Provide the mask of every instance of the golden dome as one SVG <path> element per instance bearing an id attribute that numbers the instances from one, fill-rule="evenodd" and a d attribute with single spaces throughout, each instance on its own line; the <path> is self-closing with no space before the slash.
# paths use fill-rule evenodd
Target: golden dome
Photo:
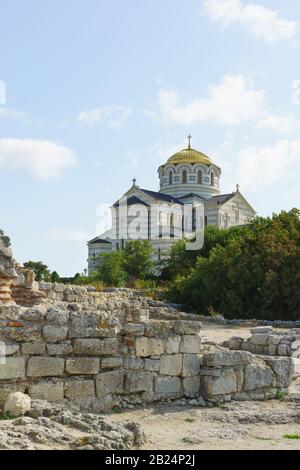
<path id="1" fill-rule="evenodd" d="M 211 159 L 206 155 L 201 152 L 194 149 L 189 146 L 189 147 L 180 151 L 176 153 L 168 159 L 167 163 L 174 164 L 188 163 L 193 164 L 200 163 L 208 165 L 210 165 L 213 163 Z"/>

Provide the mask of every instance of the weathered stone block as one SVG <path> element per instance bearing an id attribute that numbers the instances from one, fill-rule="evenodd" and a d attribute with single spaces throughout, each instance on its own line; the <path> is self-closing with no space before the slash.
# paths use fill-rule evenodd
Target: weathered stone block
<path id="1" fill-rule="evenodd" d="M 278 349 L 276 345 L 271 345 L 273 344 L 269 345 L 269 349 L 268 354 L 271 356 L 276 356 L 278 351 L 277 351 Z"/>
<path id="2" fill-rule="evenodd" d="M 257 327 L 251 328 L 250 332 L 251 332 L 252 335 L 261 334 L 268 334 L 272 333 L 273 329 L 273 327 L 271 326 L 259 326 Z"/>
<path id="3" fill-rule="evenodd" d="M 46 341 L 51 342 L 56 342 L 63 341 L 67 338 L 68 332 L 69 331 L 67 326 L 57 326 L 45 325 L 43 329 L 43 335 Z"/>
<path id="4" fill-rule="evenodd" d="M 173 354 L 171 355 L 162 355 L 160 359 L 160 375 L 178 376 L 181 374 L 182 366 L 182 354 Z"/>
<path id="5" fill-rule="evenodd" d="M 255 333 L 251 338 L 251 343 L 256 345 L 259 346 L 264 346 L 268 344 L 269 335 L 267 334 L 259 334 Z"/>
<path id="6" fill-rule="evenodd" d="M 72 343 L 69 341 L 58 344 L 47 344 L 47 351 L 50 356 L 62 356 L 72 354 L 73 350 Z"/>
<path id="7" fill-rule="evenodd" d="M 200 384 L 200 377 L 187 377 L 182 380 L 183 390 L 185 396 L 191 398 L 197 397 L 199 396 Z"/>
<path id="8" fill-rule="evenodd" d="M 11 339 L 18 342 L 30 342 L 37 341 L 41 340 L 41 332 L 42 326 L 40 325 L 32 325 L 34 326 L 15 327 L 11 327 L 7 328 L 6 332 L 6 336 Z"/>
<path id="9" fill-rule="evenodd" d="M 192 335 L 183 335 L 182 340 L 180 348 L 180 352 L 185 353 L 192 353 L 199 354 L 201 351 L 201 338 L 200 336 Z"/>
<path id="10" fill-rule="evenodd" d="M 124 327 L 124 329 L 123 330 L 126 335 L 130 335 L 135 336 L 143 335 L 145 330 L 145 326 L 146 325 L 137 323 L 138 324 L 132 323 L 127 323 Z"/>
<path id="11" fill-rule="evenodd" d="M 28 361 L 27 368 L 27 375 L 30 377 L 44 377 L 59 376 L 63 375 L 64 369 L 65 360 L 61 358 L 36 357 L 31 357 Z"/>
<path id="12" fill-rule="evenodd" d="M 101 368 L 106 369 L 117 368 L 122 367 L 123 363 L 123 361 L 122 357 L 107 357 L 101 359 Z"/>
<path id="13" fill-rule="evenodd" d="M 64 390 L 64 394 L 66 398 L 70 399 L 71 401 L 80 402 L 84 402 L 91 399 L 95 397 L 95 385 L 94 380 L 85 380 L 81 381 L 75 381 L 65 382 Z"/>
<path id="14" fill-rule="evenodd" d="M 130 356 L 126 356 L 125 358 L 124 356 L 124 368 L 127 369 L 135 370 L 139 370 L 144 368 L 144 359 L 143 359 L 139 357 L 138 358 Z"/>
<path id="15" fill-rule="evenodd" d="M 173 396 L 180 396 L 182 393 L 181 384 L 181 380 L 177 377 L 155 377 L 154 382 L 154 389 L 155 393 L 161 396 L 167 397 L 168 396 L 172 397 Z"/>
<path id="16" fill-rule="evenodd" d="M 17 343 L 13 343 L 5 341 L 2 341 L 0 338 L 0 364 L 1 362 L 1 358 L 4 357 L 11 356 L 15 354 L 19 351 L 19 346 Z"/>
<path id="17" fill-rule="evenodd" d="M 30 385 L 28 392 L 31 398 L 36 399 L 46 400 L 50 402 L 57 401 L 62 401 L 64 397 L 64 386 L 63 382 L 59 382 L 55 383 L 51 382 L 38 382 L 40 383 Z"/>
<path id="18" fill-rule="evenodd" d="M 275 378 L 271 368 L 263 363 L 253 363 L 248 365 L 247 365 L 245 370 L 243 390 L 246 391 L 252 391 L 256 389 L 262 388 L 271 387 L 273 383 Z"/>
<path id="19" fill-rule="evenodd" d="M 51 308 L 47 310 L 46 319 L 48 322 L 55 323 L 61 325 L 66 324 L 69 320 L 69 312 L 59 308 Z"/>
<path id="20" fill-rule="evenodd" d="M 0 380 L 9 379 L 23 378 L 25 375 L 25 359 L 21 357 L 9 357 L 5 358 L 5 364 L 0 364 Z"/>
<path id="21" fill-rule="evenodd" d="M 195 376 L 199 375 L 200 371 L 200 358 L 195 354 L 183 354 L 182 370 L 181 375 L 183 377 Z"/>
<path id="22" fill-rule="evenodd" d="M 150 359 L 146 358 L 145 361 L 145 370 L 148 371 L 159 372 L 160 368 L 160 360 L 158 359 Z"/>
<path id="23" fill-rule="evenodd" d="M 118 344 L 118 340 L 115 338 L 106 338 L 102 339 L 94 338 L 84 339 L 74 339 L 74 354 L 87 355 L 92 356 L 111 355 L 115 355 L 117 352 Z"/>
<path id="24" fill-rule="evenodd" d="M 145 333 L 144 333 L 146 337 L 157 337 L 164 336 L 169 332 L 172 330 L 174 323 L 173 321 L 159 320 L 149 320 L 145 325 Z"/>
<path id="25" fill-rule="evenodd" d="M 177 320 L 174 325 L 173 330 L 176 334 L 183 335 L 199 335 L 200 331 L 202 327 L 202 323 L 197 321 L 181 320 Z"/>
<path id="26" fill-rule="evenodd" d="M 289 356 L 290 354 L 290 347 L 286 344 L 279 344 L 278 349 L 278 355 L 281 356 Z"/>
<path id="27" fill-rule="evenodd" d="M 65 372 L 71 375 L 94 375 L 99 373 L 99 368 L 100 360 L 96 358 L 85 358 L 82 357 L 78 358 L 66 359 Z"/>
<path id="28" fill-rule="evenodd" d="M 124 378 L 124 374 L 122 370 L 115 370 L 113 371 L 109 371 L 100 373 L 96 378 L 96 389 L 97 397 L 100 398 L 107 395 L 112 394 L 122 394 L 124 390 L 123 382 Z"/>
<path id="29" fill-rule="evenodd" d="M 233 369 L 223 369 L 219 377 L 210 377 L 208 376 L 201 378 L 201 386 L 203 393 L 207 396 L 224 395 L 233 393 L 238 391 L 237 380 L 236 374 Z"/>
<path id="30" fill-rule="evenodd" d="M 280 335 L 270 335 L 268 340 L 268 344 L 271 345 L 278 346 L 278 345 L 280 342 L 282 338 Z"/>
<path id="31" fill-rule="evenodd" d="M 256 346 L 253 344 L 247 341 L 242 344 L 242 350 L 245 351 L 249 352 L 253 354 L 257 353 L 256 352 Z"/>
<path id="32" fill-rule="evenodd" d="M 291 384 L 295 366 L 294 362 L 292 358 L 288 357 L 289 358 L 264 358 L 265 362 L 270 366 L 273 371 L 275 375 L 276 381 L 276 387 L 281 388 L 288 388 Z"/>
<path id="33" fill-rule="evenodd" d="M 27 355 L 40 355 L 45 353 L 46 348 L 45 343 L 39 342 L 35 342 L 31 343 L 26 343 L 22 344 L 22 354 Z"/>
<path id="34" fill-rule="evenodd" d="M 245 351 L 222 351 L 218 352 L 207 353 L 203 357 L 203 361 L 205 365 L 210 367 L 215 366 L 230 366 L 250 363 L 252 358 L 251 354 Z"/>
<path id="35" fill-rule="evenodd" d="M 146 337 L 136 338 L 135 345 L 136 355 L 142 357 L 155 356 L 159 356 L 164 353 L 164 340 L 162 339 L 150 338 Z"/>
<path id="36" fill-rule="evenodd" d="M 152 375 L 148 372 L 132 372 L 130 373 L 126 373 L 125 376 L 125 387 L 124 389 L 125 393 L 151 392 L 153 389 L 153 380 Z"/>
<path id="37" fill-rule="evenodd" d="M 166 342 L 166 353 L 169 354 L 175 354 L 179 352 L 180 345 L 181 341 L 181 337 L 178 335 L 171 335 L 167 337 Z"/>

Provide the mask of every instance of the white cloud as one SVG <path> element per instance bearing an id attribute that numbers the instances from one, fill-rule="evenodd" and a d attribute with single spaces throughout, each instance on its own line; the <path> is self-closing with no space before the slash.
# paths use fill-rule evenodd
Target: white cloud
<path id="1" fill-rule="evenodd" d="M 290 140 L 281 140 L 272 146 L 246 146 L 239 151 L 233 164 L 232 169 L 236 175 L 236 179 L 241 185 L 241 189 L 245 188 L 246 190 L 255 191 L 260 188 L 266 188 L 280 182 L 284 183 L 300 169 L 300 140 L 288 141 Z"/>
<path id="2" fill-rule="evenodd" d="M 15 120 L 20 119 L 24 120 L 28 118 L 27 114 L 21 111 L 18 111 L 14 110 L 4 107 L 0 107 L 0 118 L 3 119 L 8 119 Z"/>
<path id="3" fill-rule="evenodd" d="M 53 240 L 58 241 L 64 240 L 67 241 L 76 241 L 80 242 L 87 241 L 91 238 L 91 235 L 87 232 L 83 230 L 79 229 L 73 229 L 75 230 L 70 229 L 60 228 L 51 228 L 47 233 L 47 237 Z"/>
<path id="4" fill-rule="evenodd" d="M 189 103 L 185 105 L 179 105 L 177 92 L 164 89 L 159 89 L 158 100 L 159 107 L 162 116 L 165 120 L 180 124 L 193 124 L 197 122 L 209 122 L 228 125 L 238 125 L 244 122 L 256 120 L 263 114 L 265 97 L 265 91 L 262 89 L 254 89 L 250 80 L 241 75 L 225 75 L 220 84 L 209 87 L 207 98 L 194 99 Z"/>
<path id="5" fill-rule="evenodd" d="M 44 181 L 52 178 L 56 178 L 62 176 L 63 172 L 71 167 L 76 163 L 76 159 L 74 153 L 68 148 L 61 144 L 45 140 L 25 139 L 4 138 L 0 140 L 0 167 L 13 172 L 21 171 L 26 173 L 38 180 Z"/>
<path id="6" fill-rule="evenodd" d="M 227 126 L 236 126 L 248 123 L 253 123 L 257 128 L 268 129 L 284 134 L 292 133 L 300 128 L 300 120 L 288 115 L 283 115 L 270 112 L 266 104 L 266 93 L 264 89 L 255 88 L 251 80 L 243 75 L 227 75 L 222 78 L 220 83 L 209 87 L 207 97 L 193 99 L 186 104 L 180 104 L 178 94 L 175 90 L 160 89 L 158 93 L 158 105 L 159 111 L 155 116 L 166 122 L 185 125 L 191 125 L 197 123 L 206 123 L 217 124 Z M 150 116 L 154 115 L 152 111 L 148 115 Z"/>
<path id="7" fill-rule="evenodd" d="M 281 18 L 278 12 L 267 8 L 261 5 L 251 3 L 245 4 L 238 0 L 204 0 L 203 5 L 205 14 L 213 21 L 217 22 L 224 29 L 236 24 L 245 28 L 254 36 L 265 41 L 270 44 L 280 41 L 293 39 L 297 33 L 298 25 L 295 21 L 288 20 Z"/>
<path id="8" fill-rule="evenodd" d="M 112 128 L 118 129 L 129 117 L 132 113 L 131 109 L 123 106 L 113 105 L 115 106 L 107 106 L 103 107 L 80 112 L 75 119 L 82 124 L 93 125 L 99 122 L 107 125 Z"/>
<path id="9" fill-rule="evenodd" d="M 270 129 L 280 133 L 287 134 L 292 133 L 299 129 L 300 129 L 300 120 L 295 118 L 291 116 L 287 116 L 272 114 L 267 115 L 258 122 L 257 127 Z"/>

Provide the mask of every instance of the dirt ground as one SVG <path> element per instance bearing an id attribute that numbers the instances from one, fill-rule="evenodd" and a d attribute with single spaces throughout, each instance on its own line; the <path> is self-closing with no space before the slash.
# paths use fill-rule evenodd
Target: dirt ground
<path id="1" fill-rule="evenodd" d="M 178 407 L 164 405 L 126 411 L 120 414 L 111 414 L 110 419 L 115 420 L 136 421 L 140 423 L 147 437 L 146 443 L 141 449 L 163 450 L 170 449 L 194 450 L 207 449 L 245 449 L 300 450 L 300 439 L 291 439 L 283 436 L 290 435 L 300 435 L 300 378 L 293 382 L 290 390 L 291 394 L 289 399 L 284 401 L 274 400 L 263 402 L 233 402 L 217 408 L 203 408 L 190 406 Z M 246 338 L 250 335 L 250 328 L 230 327 L 208 323 L 203 325 L 202 336 L 204 340 L 221 342 L 233 336 L 240 336 Z M 300 374 L 300 361 L 298 358 L 295 371 Z"/>

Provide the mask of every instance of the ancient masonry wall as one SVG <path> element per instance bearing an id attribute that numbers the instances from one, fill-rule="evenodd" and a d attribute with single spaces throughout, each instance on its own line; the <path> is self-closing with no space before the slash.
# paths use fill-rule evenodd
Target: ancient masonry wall
<path id="1" fill-rule="evenodd" d="M 254 354 L 273 356 L 280 356 L 300 358 L 300 328 L 295 328 L 288 330 L 285 332 L 280 331 L 278 332 L 269 326 L 267 327 L 257 327 L 251 329 L 251 337 L 247 338 L 246 340 L 240 337 L 234 337 L 222 344 L 232 350 L 239 350 L 248 351 Z"/>
<path id="2" fill-rule="evenodd" d="M 104 411 L 116 406 L 124 406 L 127 402 L 148 403 L 182 398 L 199 398 L 219 402 L 235 399 L 240 400 L 273 398 L 279 390 L 286 389 L 291 382 L 293 371 L 293 360 L 289 358 L 258 358 L 245 351 L 231 351 L 222 349 L 206 353 L 202 351 L 200 332 L 202 323 L 182 320 L 175 321 L 149 320 L 148 312 L 136 302 L 119 301 L 112 305 L 108 303 L 99 305 L 97 309 L 74 303 L 43 304 L 37 307 L 0 306 L 0 339 L 2 346 L 2 362 L 0 359 L 0 402 L 4 400 L 8 393 L 13 390 L 25 391 L 32 397 L 53 401 L 70 400 L 96 411 Z"/>

